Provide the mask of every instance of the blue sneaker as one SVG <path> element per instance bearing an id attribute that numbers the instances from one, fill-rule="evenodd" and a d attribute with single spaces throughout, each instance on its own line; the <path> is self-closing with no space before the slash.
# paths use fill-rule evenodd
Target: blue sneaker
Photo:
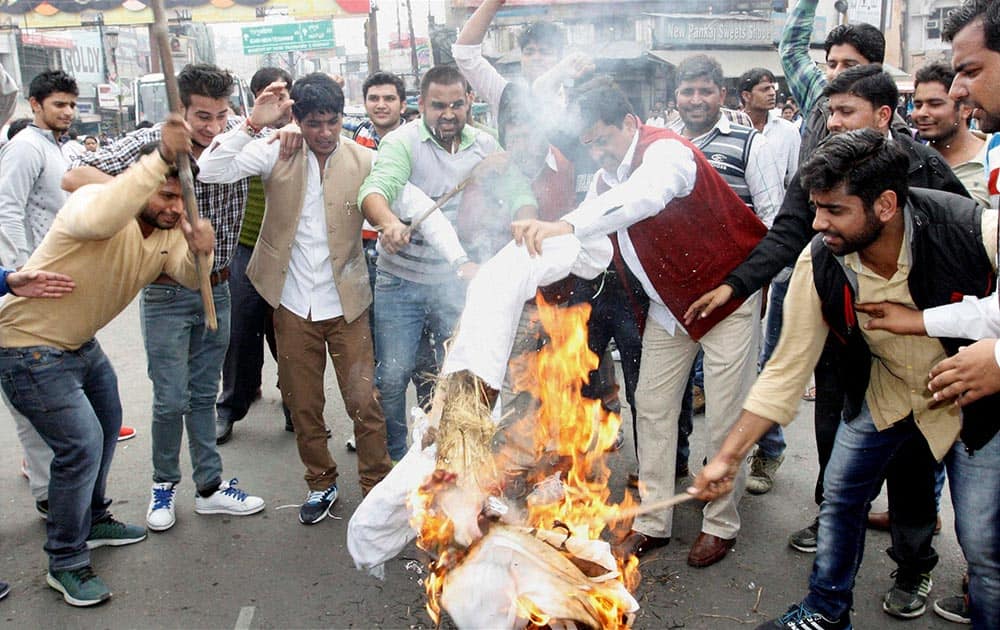
<path id="1" fill-rule="evenodd" d="M 111 592 L 101 579 L 94 573 L 91 566 L 86 566 L 78 569 L 49 571 L 46 580 L 49 586 L 62 593 L 65 601 L 71 605 L 80 607 L 91 606 L 107 601 L 111 596 Z"/>
<path id="2" fill-rule="evenodd" d="M 802 604 L 795 604 L 789 608 L 785 614 L 778 618 L 757 626 L 757 630 L 852 630 L 850 619 L 848 612 L 841 619 L 833 620 L 828 619 L 820 613 L 811 611 Z"/>
<path id="3" fill-rule="evenodd" d="M 301 524 L 308 525 L 317 523 L 324 519 L 328 514 L 333 504 L 337 499 L 338 495 L 338 490 L 335 483 L 325 490 L 310 491 L 305 501 L 300 508 L 299 519 Z"/>

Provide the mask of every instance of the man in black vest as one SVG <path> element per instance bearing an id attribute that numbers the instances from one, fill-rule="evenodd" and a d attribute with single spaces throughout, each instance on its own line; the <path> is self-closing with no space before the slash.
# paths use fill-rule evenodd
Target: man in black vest
<path id="1" fill-rule="evenodd" d="M 896 301 L 923 309 L 949 303 L 954 295 L 987 295 L 993 290 L 996 249 L 996 212 L 983 210 L 966 198 L 936 191 L 908 188 L 909 159 L 900 145 L 871 129 L 834 135 L 823 143 L 800 170 L 801 181 L 817 211 L 812 227 L 819 233 L 799 256 L 786 298 L 785 323 L 779 347 L 749 394 L 742 415 L 717 454 L 696 479 L 691 491 L 707 501 L 727 492 L 745 454 L 775 421 L 786 425 L 797 413 L 798 397 L 824 347 L 829 332 L 836 340 L 837 361 L 847 401 L 827 469 L 819 521 L 818 548 L 806 598 L 760 628 L 811 629 L 848 629 L 853 585 L 864 546 L 865 514 L 886 473 L 889 460 L 908 471 L 910 482 L 897 492 L 898 509 L 893 513 L 893 558 L 911 558 L 900 566 L 893 591 L 907 591 L 925 600 L 936 555 L 930 545 L 933 522 L 921 517 L 934 503 L 926 488 L 933 483 L 933 462 L 946 456 L 962 429 L 963 421 L 956 406 L 937 406 L 927 387 L 927 374 L 938 361 L 957 350 L 958 342 L 892 334 L 867 328 L 868 315 L 855 311 L 854 302 Z M 895 549 L 900 540 L 919 541 L 920 549 Z"/>
<path id="2" fill-rule="evenodd" d="M 861 129 L 873 129 L 892 139 L 903 149 L 909 160 L 907 179 L 909 186 L 945 191 L 968 196 L 964 187 L 941 156 L 934 150 L 916 142 L 906 133 L 899 133 L 890 127 L 899 92 L 892 78 L 877 65 L 863 65 L 845 70 L 827 86 L 824 93 L 830 100 L 829 128 L 832 134 Z M 796 175 L 789 186 L 780 211 L 768 233 L 747 259 L 728 276 L 724 283 L 695 302 L 686 315 L 686 322 L 699 315 L 704 316 L 733 298 L 752 294 L 768 282 L 786 266 L 794 263 L 796 257 L 815 232 L 813 225 L 815 212 L 809 203 L 808 195 Z M 815 414 L 815 430 L 820 468 L 815 491 L 816 504 L 822 502 L 825 471 L 839 423 L 843 404 L 843 394 L 832 355 L 823 354 L 816 366 L 817 396 Z M 805 552 L 816 552 L 818 520 L 792 534 L 788 543 L 795 549 Z"/>

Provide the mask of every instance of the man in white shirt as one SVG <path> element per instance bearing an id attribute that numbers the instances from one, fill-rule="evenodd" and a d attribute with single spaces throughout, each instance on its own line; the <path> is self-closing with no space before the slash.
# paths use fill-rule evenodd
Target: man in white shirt
<path id="1" fill-rule="evenodd" d="M 222 135 L 199 160 L 201 182 L 230 183 L 251 176 L 262 176 L 265 185 L 266 209 L 258 241 L 247 270 L 248 277 L 265 300 L 274 307 L 274 325 L 279 351 L 278 368 L 283 400 L 289 409 L 309 491 L 298 516 L 301 523 L 309 526 L 324 519 L 337 498 L 337 465 L 329 451 L 323 413 L 325 401 L 323 379 L 328 352 L 332 358 L 345 407 L 354 424 L 362 491 L 366 493 L 387 474 L 391 464 L 386 450 L 385 420 L 374 387 L 374 358 L 368 315 L 372 299 L 361 241 L 362 214 L 356 203 L 358 190 L 371 168 L 373 152 L 340 135 L 344 101 L 341 87 L 323 73 L 313 73 L 293 84 L 288 101 L 279 99 L 285 83 L 275 82 L 257 97 L 252 115 L 245 125 Z M 289 160 L 279 161 L 279 146 L 264 139 L 252 141 L 252 134 L 278 120 L 290 105 L 306 146 Z M 384 224 L 385 218 L 372 213 L 368 218 L 376 225 Z"/>
<path id="2" fill-rule="evenodd" d="M 756 371 L 756 350 L 760 335 L 758 294 L 721 314 L 684 326 L 678 321 L 702 284 L 738 263 L 739 252 L 754 246 L 766 229 L 695 147 L 669 130 L 643 126 L 634 114 L 626 96 L 611 85 L 586 92 L 578 102 L 585 130 L 580 137 L 601 167 L 589 198 L 558 222 L 515 221 L 515 240 L 528 243 L 528 252 L 541 257 L 529 261 L 526 252 L 510 244 L 498 254 L 470 286 L 469 304 L 490 304 L 486 312 L 466 311 L 443 372 L 471 371 L 496 389 L 500 387 L 521 302 L 533 295 L 534 288 L 573 273 L 589 278 L 612 259 L 608 234 L 617 233 L 621 256 L 615 265 L 628 268 L 649 298 L 636 399 L 639 443 L 640 491 L 644 504 L 673 496 L 677 425 L 682 393 L 699 346 L 705 348 L 709 399 L 706 419 L 713 437 L 724 433 L 736 416 L 731 411 L 748 391 Z M 687 559 L 692 566 L 707 566 L 723 559 L 733 545 L 740 526 L 735 499 L 706 505 L 700 532 Z M 638 516 L 629 535 L 615 547 L 619 555 L 639 555 L 669 543 L 672 527 L 671 509 Z M 507 299 L 507 290 L 517 294 Z"/>
<path id="3" fill-rule="evenodd" d="M 798 169 L 798 162 L 801 137 L 796 126 L 781 116 L 781 111 L 775 108 L 777 82 L 772 72 L 764 68 L 753 68 L 742 75 L 738 82 L 743 109 L 749 116 L 755 129 L 767 138 L 768 144 L 775 155 L 786 185 Z"/>

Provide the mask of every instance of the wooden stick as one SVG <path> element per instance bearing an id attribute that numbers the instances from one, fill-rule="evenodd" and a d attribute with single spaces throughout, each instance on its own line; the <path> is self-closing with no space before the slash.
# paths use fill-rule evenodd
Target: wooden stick
<path id="1" fill-rule="evenodd" d="M 456 195 L 469 185 L 475 176 L 469 176 L 454 188 L 438 199 L 436 203 L 421 214 L 407 227 L 406 232 L 408 236 L 410 234 L 435 211 L 439 209 Z"/>
<path id="2" fill-rule="evenodd" d="M 154 15 L 152 30 L 161 61 L 161 68 L 164 75 L 169 107 L 172 112 L 183 114 L 169 42 L 169 37 L 163 0 L 152 0 L 151 5 Z M 200 283 L 200 289 L 205 315 L 205 326 L 212 331 L 216 331 L 218 327 L 207 254 L 203 254 L 195 257 L 196 270 Z M 194 227 L 197 223 L 199 216 L 189 155 L 185 153 L 179 153 L 176 160 L 188 221 Z"/>
<path id="3" fill-rule="evenodd" d="M 621 521 L 641 515 L 675 506 L 695 498 L 695 496 L 684 492 L 662 501 L 649 504 L 641 504 L 632 508 L 610 515 L 606 519 L 607 522 Z"/>

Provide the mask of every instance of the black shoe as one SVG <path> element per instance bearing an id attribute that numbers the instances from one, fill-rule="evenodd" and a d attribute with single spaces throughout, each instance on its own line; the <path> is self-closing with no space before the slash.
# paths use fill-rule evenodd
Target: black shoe
<path id="1" fill-rule="evenodd" d="M 227 419 L 221 418 L 217 418 L 215 422 L 215 426 L 216 442 L 218 446 L 226 443 L 232 438 L 233 422 Z"/>
<path id="2" fill-rule="evenodd" d="M 42 518 L 47 520 L 49 509 L 49 504 L 48 500 L 39 500 L 35 502 L 36 511 Z"/>
<path id="3" fill-rule="evenodd" d="M 819 525 L 817 517 L 812 524 L 805 528 L 794 533 L 790 536 L 788 541 L 790 546 L 795 549 L 804 553 L 816 553 L 817 548 L 818 530 Z"/>
<path id="4" fill-rule="evenodd" d="M 0 580 L 0 601 L 4 598 L 9 594 L 10 590 L 10 585 L 6 582 Z"/>
<path id="5" fill-rule="evenodd" d="M 325 490 L 315 491 L 310 491 L 305 501 L 300 507 L 299 519 L 302 524 L 307 525 L 311 525 L 319 522 L 327 516 L 334 502 L 336 502 L 338 495 L 337 485 L 334 484 Z"/>
<path id="6" fill-rule="evenodd" d="M 925 573 L 913 575 L 897 569 L 891 575 L 895 579 L 893 587 L 888 591 L 884 597 L 882 605 L 884 612 L 892 616 L 904 619 L 910 619 L 918 617 L 925 613 L 927 599 L 933 583 L 929 573 Z"/>
<path id="7" fill-rule="evenodd" d="M 795 604 L 782 616 L 758 626 L 756 630 L 851 630 L 852 626 L 848 612 L 841 619 L 830 620 L 820 613 L 811 611 L 800 604 Z"/>

